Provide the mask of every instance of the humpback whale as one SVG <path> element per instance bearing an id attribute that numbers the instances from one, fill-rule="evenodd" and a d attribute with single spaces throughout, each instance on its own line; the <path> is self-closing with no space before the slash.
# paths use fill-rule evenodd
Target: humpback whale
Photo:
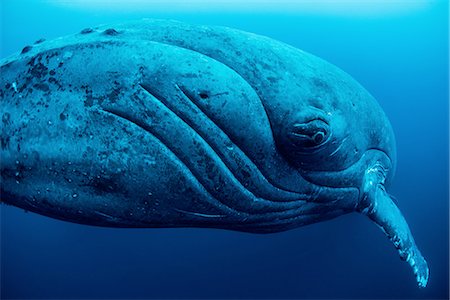
<path id="1" fill-rule="evenodd" d="M 426 262 L 416 245 L 407 223 L 386 189 L 392 180 L 396 165 L 396 146 L 391 124 L 376 100 L 348 74 L 322 59 L 273 39 L 225 27 L 203 26 L 163 20 L 144 20 L 85 29 L 78 33 L 49 41 L 40 40 L 17 53 L 0 61 L 1 131 L 1 202 L 61 220 L 91 225 L 117 227 L 208 227 L 259 233 L 278 232 L 356 212 L 366 215 L 382 229 L 414 271 L 419 286 L 426 286 L 429 272 Z"/>

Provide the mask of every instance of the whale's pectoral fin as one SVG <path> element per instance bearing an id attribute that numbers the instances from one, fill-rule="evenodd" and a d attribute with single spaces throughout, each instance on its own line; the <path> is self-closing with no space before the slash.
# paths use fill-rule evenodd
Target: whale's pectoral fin
<path id="1" fill-rule="evenodd" d="M 381 184 L 373 186 L 371 190 L 367 192 L 362 207 L 361 212 L 365 214 L 372 220 L 381 227 L 381 228 L 393 243 L 398 250 L 402 260 L 406 260 L 413 269 L 419 287 L 425 287 L 428 281 L 429 271 L 427 263 L 416 245 L 408 225 L 401 212 Z"/>

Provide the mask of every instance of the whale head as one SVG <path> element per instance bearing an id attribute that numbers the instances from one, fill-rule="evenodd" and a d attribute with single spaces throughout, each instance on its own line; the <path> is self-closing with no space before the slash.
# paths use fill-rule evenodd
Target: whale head
<path id="1" fill-rule="evenodd" d="M 329 64 L 323 64 L 315 58 L 310 58 L 316 61 L 316 69 L 312 76 L 297 75 L 301 83 L 283 99 L 285 105 L 278 105 L 272 113 L 272 126 L 277 145 L 285 158 L 300 171 L 303 177 L 313 185 L 329 187 L 337 191 L 348 189 L 358 190 L 350 199 L 345 199 L 342 204 L 366 215 L 381 227 L 398 250 L 402 259 L 407 261 L 413 269 L 420 287 L 426 286 L 428 279 L 428 269 L 427 264 L 416 245 L 406 222 L 387 190 L 393 178 L 396 167 L 396 145 L 393 129 L 385 113 L 372 95 L 346 73 Z"/>

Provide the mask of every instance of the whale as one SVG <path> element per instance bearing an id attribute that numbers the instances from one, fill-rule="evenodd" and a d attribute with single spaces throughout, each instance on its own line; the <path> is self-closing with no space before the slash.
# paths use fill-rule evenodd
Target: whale
<path id="1" fill-rule="evenodd" d="M 332 64 L 301 50 L 270 38 L 226 27 L 197 25 L 169 20 L 147 19 L 84 29 L 77 33 L 48 41 L 43 39 L 0 61 L 1 153 L 1 203 L 61 220 L 96 226 L 137 228 L 196 227 L 224 229 L 255 233 L 274 233 L 328 220 L 353 212 L 365 215 L 381 228 L 407 263 L 411 266 L 420 287 L 426 287 L 429 272 L 426 261 L 417 247 L 408 225 L 392 196 L 387 191 L 395 172 L 397 154 L 393 129 L 386 115 L 374 97 L 352 77 Z"/>

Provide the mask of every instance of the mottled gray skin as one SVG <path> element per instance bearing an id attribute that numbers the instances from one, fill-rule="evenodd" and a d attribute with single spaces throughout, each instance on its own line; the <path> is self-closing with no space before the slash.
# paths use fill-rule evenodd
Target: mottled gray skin
<path id="1" fill-rule="evenodd" d="M 380 225 L 415 271 L 419 285 L 425 286 L 428 278 L 428 268 L 413 239 L 405 220 L 384 189 L 395 169 L 396 151 L 392 128 L 381 108 L 369 93 L 347 74 L 325 61 L 287 45 L 264 37 L 227 28 L 190 25 L 173 21 L 146 20 L 85 30 L 77 34 L 25 47 L 21 53 L 1 61 L 1 200 L 6 203 L 58 219 L 93 225 L 120 227 L 176 227 L 189 226 L 222 228 L 252 232 L 275 232 L 325 220 L 354 211 L 362 212 Z"/>

